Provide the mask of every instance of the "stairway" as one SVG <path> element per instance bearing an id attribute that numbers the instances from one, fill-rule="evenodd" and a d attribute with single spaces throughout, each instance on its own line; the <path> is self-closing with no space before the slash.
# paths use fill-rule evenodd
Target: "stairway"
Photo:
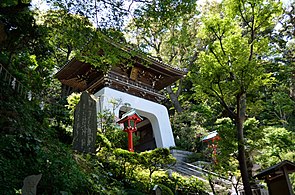
<path id="1" fill-rule="evenodd" d="M 171 154 L 175 157 L 177 161 L 175 165 L 174 166 L 173 170 L 184 176 L 190 177 L 193 176 L 197 178 L 201 181 L 202 181 L 209 186 L 208 176 L 210 175 L 214 177 L 214 187 L 216 191 L 220 192 L 224 192 L 232 188 L 232 182 L 226 178 L 223 177 L 219 175 L 218 174 L 205 169 L 199 166 L 188 163 L 185 162 L 186 157 L 192 153 L 190 152 L 178 150 L 171 150 Z M 202 163 L 205 164 L 207 163 Z"/>
<path id="2" fill-rule="evenodd" d="M 174 167 L 174 170 L 182 175 L 190 177 L 190 176 L 194 176 L 198 178 L 199 179 L 204 182 L 208 182 L 208 180 L 204 178 L 208 177 L 207 176 L 207 174 L 205 174 L 201 171 L 197 169 L 196 169 L 193 167 L 191 167 L 191 164 L 183 162 L 179 161 L 181 162 L 177 162 Z"/>
<path id="3" fill-rule="evenodd" d="M 234 189 L 232 183 L 233 185 L 232 181 L 214 172 L 209 171 L 204 167 L 206 167 L 211 164 L 207 162 L 197 162 L 193 164 L 189 163 L 186 163 L 185 161 L 188 155 L 192 154 L 192 152 L 177 150 L 171 150 L 171 154 L 176 158 L 176 163 L 173 168 L 174 171 L 184 176 L 191 177 L 193 176 L 197 178 L 201 181 L 208 185 L 208 192 L 210 188 L 209 185 L 208 177 L 212 175 L 214 186 L 214 188 L 217 194 L 222 194 L 226 193 L 231 192 L 230 194 L 235 195 L 237 195 L 237 194 Z M 252 193 L 254 194 L 258 194 L 269 195 L 268 191 L 262 188 L 257 188 L 259 189 L 252 189 Z M 244 194 L 243 190 L 243 186 L 241 182 L 238 185 L 238 195 L 243 195 Z M 207 193 L 211 194 L 213 193 L 209 192 Z"/>

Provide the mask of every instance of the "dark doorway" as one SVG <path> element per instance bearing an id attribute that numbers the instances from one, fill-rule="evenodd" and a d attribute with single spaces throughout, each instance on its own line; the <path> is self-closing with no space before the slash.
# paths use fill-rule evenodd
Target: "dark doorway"
<path id="1" fill-rule="evenodd" d="M 146 117 L 142 122 L 138 124 L 138 127 L 136 133 L 135 131 L 135 135 L 140 137 L 140 138 L 135 146 L 135 151 L 140 152 L 148 150 L 151 150 L 156 148 L 156 144 L 153 132 L 152 126 L 150 122 Z"/>
<path id="2" fill-rule="evenodd" d="M 137 152 L 141 152 L 154 149 L 156 148 L 156 143 L 151 123 L 148 118 L 141 116 L 143 119 L 143 121 L 137 124 L 137 130 L 134 134 L 139 137 L 139 140 L 135 143 L 134 150 Z M 120 119 L 124 113 L 126 113 L 125 109 L 120 109 L 119 115 Z"/>

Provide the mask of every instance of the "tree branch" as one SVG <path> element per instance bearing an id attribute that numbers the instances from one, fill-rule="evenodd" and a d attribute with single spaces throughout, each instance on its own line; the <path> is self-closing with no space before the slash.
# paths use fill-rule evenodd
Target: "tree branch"
<path id="1" fill-rule="evenodd" d="M 255 21 L 254 6 L 255 5 L 251 3 L 252 17 L 252 23 L 250 28 L 251 32 L 250 48 L 250 53 L 248 61 L 251 61 L 253 56 L 254 43 L 255 35 L 255 31 L 254 27 Z"/>
<path id="2" fill-rule="evenodd" d="M 171 101 L 172 101 L 174 107 L 177 112 L 180 113 L 184 110 L 183 109 L 180 104 L 178 100 L 178 96 L 177 95 L 179 90 L 179 95 L 181 91 L 179 88 L 181 88 L 181 86 L 178 87 L 178 90 L 176 94 L 173 91 L 171 86 L 169 86 L 165 88 L 169 96 Z"/>
<path id="3" fill-rule="evenodd" d="M 189 63 L 188 66 L 189 64 L 188 69 L 190 70 L 193 64 L 197 59 L 198 57 L 199 51 L 195 51 L 194 55 L 193 55 L 189 61 Z"/>
<path id="4" fill-rule="evenodd" d="M 220 62 L 220 61 L 218 57 L 215 53 L 213 49 L 211 48 L 209 48 L 210 52 L 212 53 L 219 64 L 223 67 L 225 66 Z"/>
<path id="5" fill-rule="evenodd" d="M 179 85 L 176 93 L 176 95 L 178 98 L 182 90 L 182 85 L 183 81 L 182 77 L 179 81 Z"/>
<path id="6" fill-rule="evenodd" d="M 223 36 L 225 32 L 223 31 L 221 36 L 218 36 L 217 32 L 213 29 L 215 28 L 211 28 L 213 32 L 219 41 L 221 49 L 225 57 L 226 55 L 226 53 L 223 46 L 222 41 L 222 36 Z"/>
<path id="7" fill-rule="evenodd" d="M 248 22 L 243 14 L 241 7 L 241 3 L 239 3 L 239 7 L 238 5 L 239 11 L 243 20 L 250 29 L 252 27 L 248 24 L 250 23 Z M 243 0 L 242 3 L 244 4 Z"/>
<path id="8" fill-rule="evenodd" d="M 258 25 L 256 26 L 258 27 L 254 28 L 254 31 L 258 30 L 265 21 L 267 21 L 267 19 L 271 16 L 272 12 L 270 12 L 264 20 Z"/>
<path id="9" fill-rule="evenodd" d="M 236 120 L 237 116 L 238 115 L 234 113 L 228 106 L 224 99 L 219 95 L 217 91 L 213 89 L 212 82 L 211 85 L 210 90 L 212 90 L 215 95 L 219 100 L 219 101 L 221 104 L 226 110 L 229 114 L 231 118 Z"/>
<path id="10" fill-rule="evenodd" d="M 220 84 L 220 77 L 217 79 L 219 80 L 217 86 L 218 84 L 218 88 L 220 92 L 222 98 L 224 99 L 223 91 L 222 90 Z"/>

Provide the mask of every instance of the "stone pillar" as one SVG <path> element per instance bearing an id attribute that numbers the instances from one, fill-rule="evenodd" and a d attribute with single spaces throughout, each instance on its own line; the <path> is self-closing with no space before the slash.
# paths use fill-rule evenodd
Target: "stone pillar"
<path id="1" fill-rule="evenodd" d="M 74 117 L 73 139 L 73 149 L 82 152 L 88 153 L 95 152 L 95 147 L 97 128 L 97 121 L 96 102 L 87 92 L 83 92 L 81 95 L 80 100 L 75 110 Z"/>

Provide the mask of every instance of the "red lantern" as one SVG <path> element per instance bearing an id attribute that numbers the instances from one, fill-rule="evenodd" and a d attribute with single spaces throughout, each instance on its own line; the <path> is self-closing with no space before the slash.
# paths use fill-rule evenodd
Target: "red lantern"
<path id="1" fill-rule="evenodd" d="M 217 163 L 217 155 L 218 141 L 221 139 L 217 132 L 218 131 L 214 131 L 212 132 L 208 135 L 202 139 L 202 141 L 208 144 L 208 148 L 212 148 L 213 150 L 213 160 L 216 165 Z"/>
<path id="2" fill-rule="evenodd" d="M 143 120 L 137 113 L 135 109 L 133 109 L 126 113 L 125 113 L 119 121 L 117 121 L 117 123 L 122 124 L 124 124 L 124 131 L 128 133 L 128 149 L 130 152 L 134 152 L 133 145 L 133 140 L 132 133 L 136 131 L 137 130 L 136 125 L 138 123 L 142 121 Z"/>

